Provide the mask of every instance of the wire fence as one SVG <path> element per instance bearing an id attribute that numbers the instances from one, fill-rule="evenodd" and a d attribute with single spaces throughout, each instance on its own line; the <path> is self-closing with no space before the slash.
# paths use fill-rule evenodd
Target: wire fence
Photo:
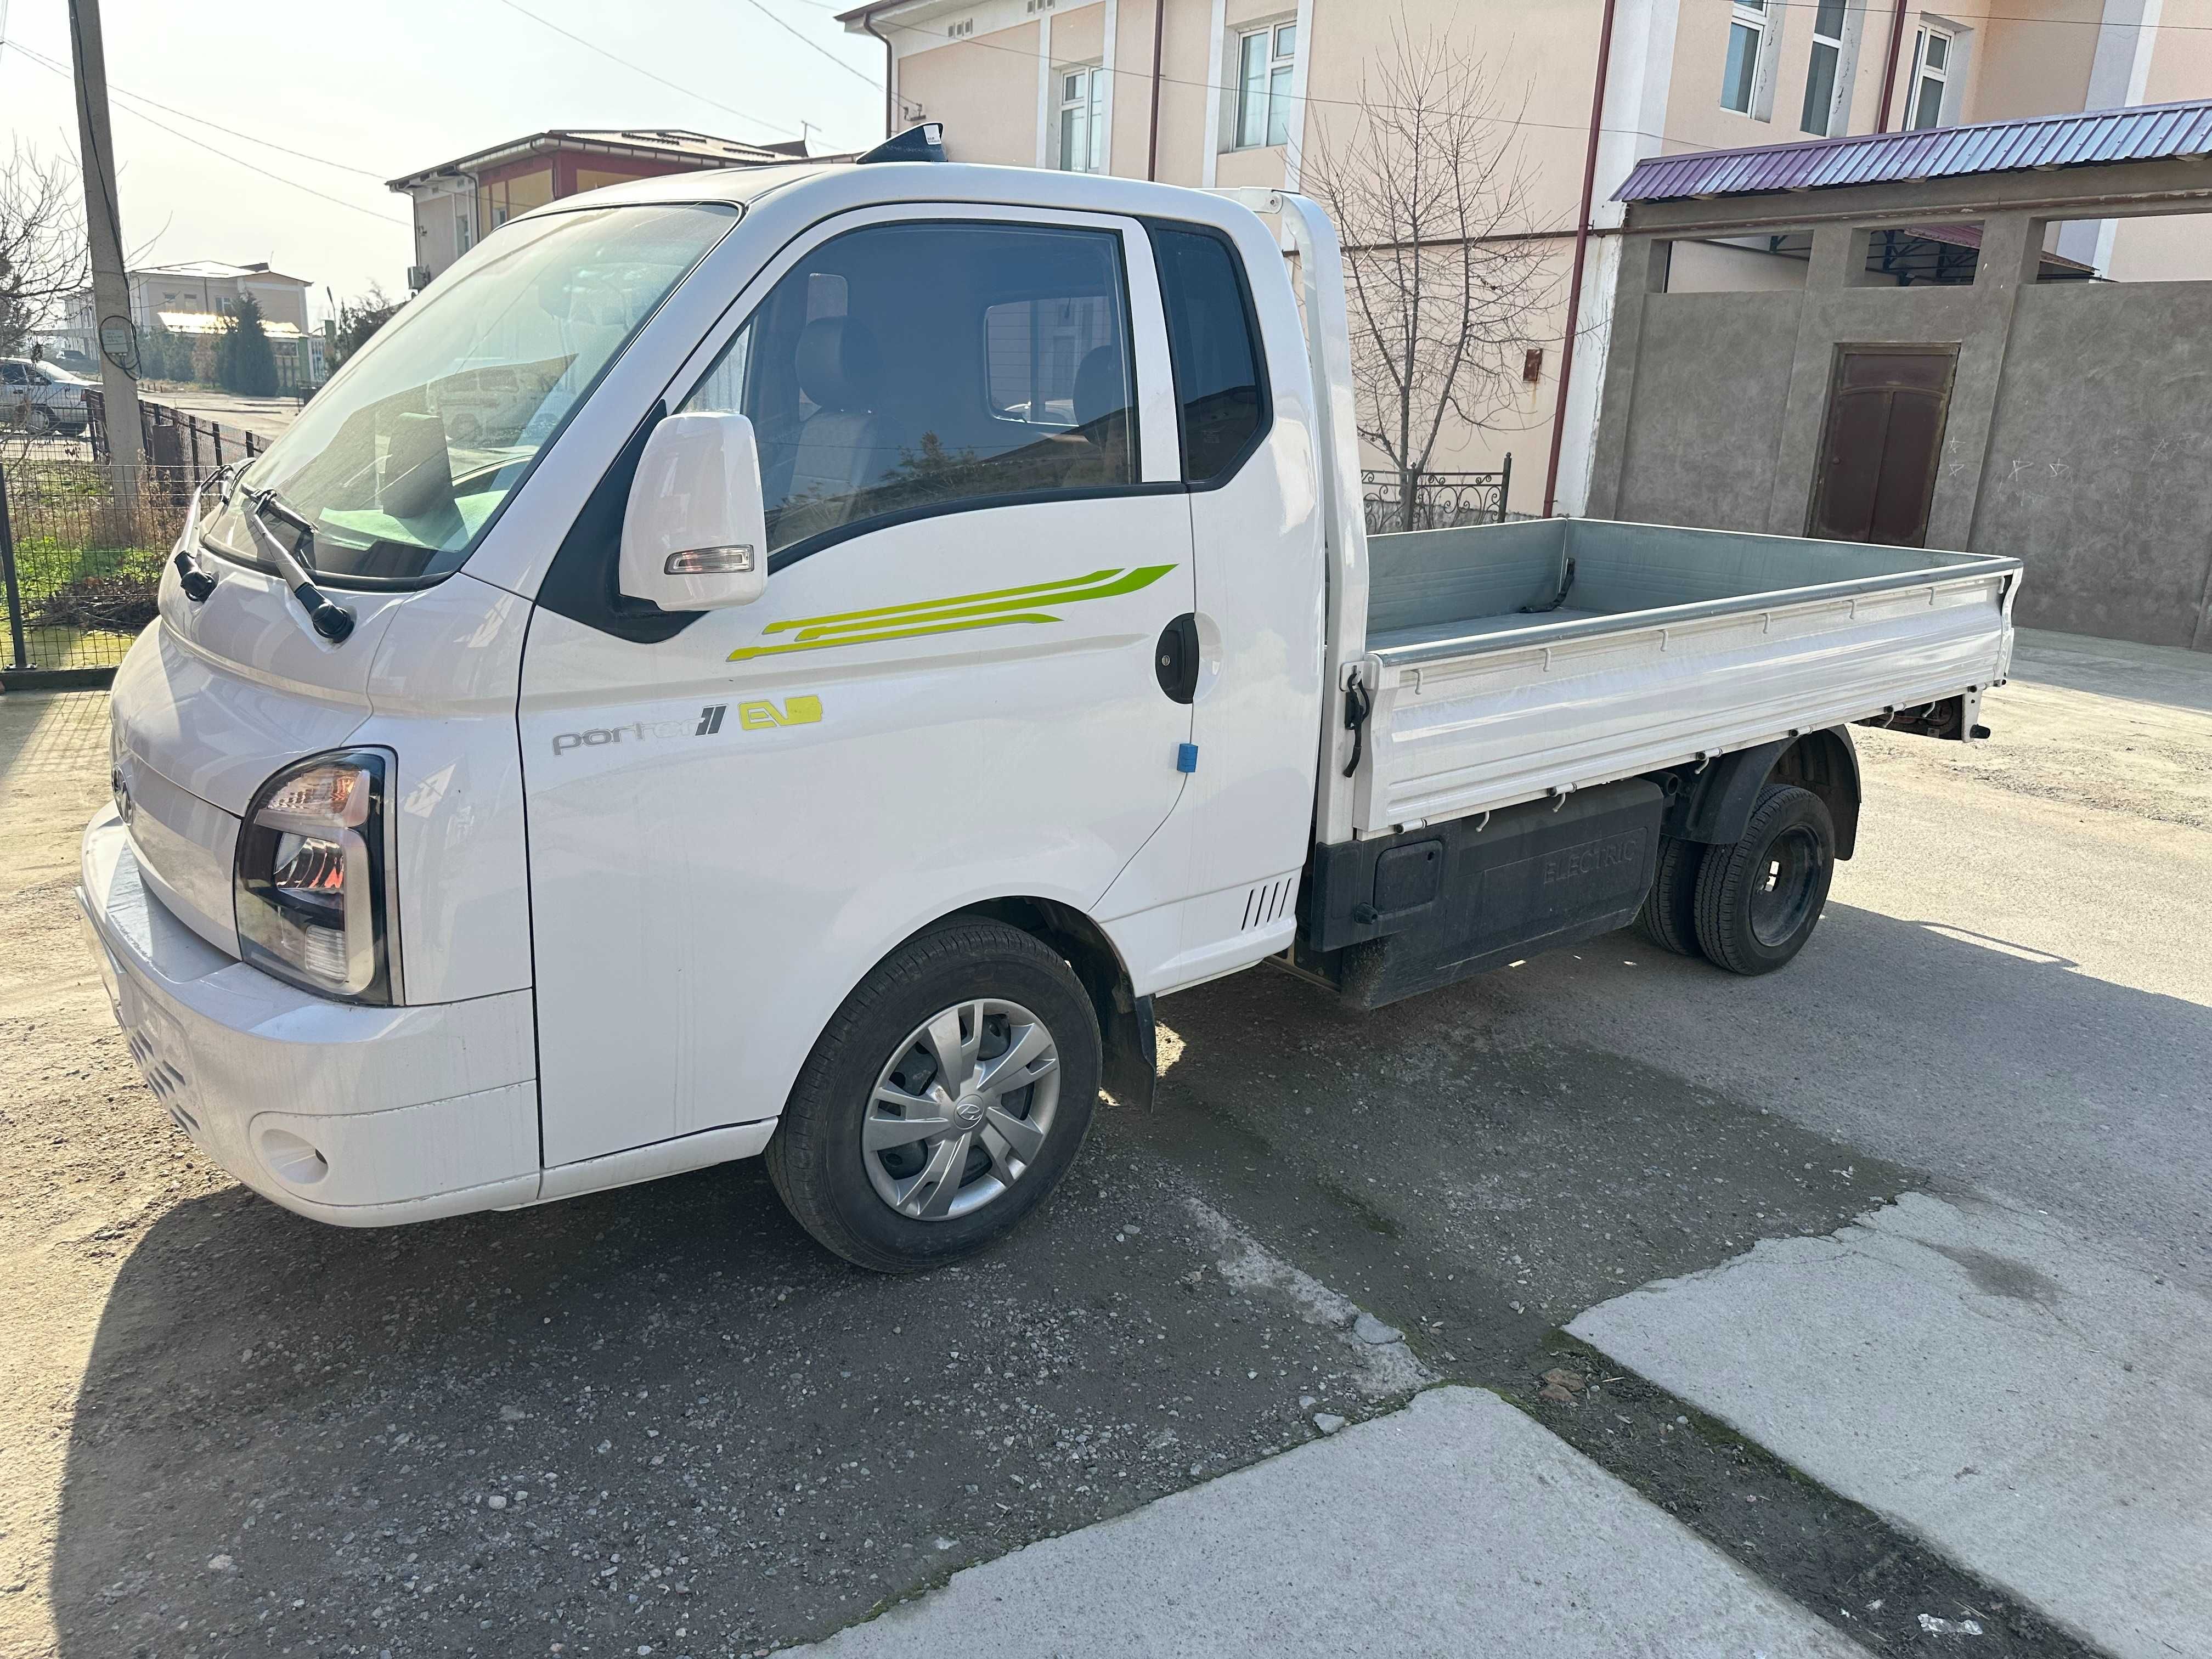
<path id="1" fill-rule="evenodd" d="M 155 617 L 161 566 L 180 532 L 192 490 L 224 465 L 258 453 L 264 445 L 258 437 L 164 405 L 141 404 L 147 463 L 135 481 L 121 478 L 109 455 L 103 412 L 94 393 L 94 422 L 85 439 L 0 437 L 0 586 L 4 588 L 9 684 L 34 684 L 41 674 L 112 670 L 138 632 Z"/>
<path id="2" fill-rule="evenodd" d="M 1406 474 L 1390 469 L 1362 471 L 1362 490 L 1367 532 L 1370 534 L 1454 527 L 1463 525 L 1507 521 L 1513 457 L 1508 453 L 1497 471 L 1427 471 Z"/>

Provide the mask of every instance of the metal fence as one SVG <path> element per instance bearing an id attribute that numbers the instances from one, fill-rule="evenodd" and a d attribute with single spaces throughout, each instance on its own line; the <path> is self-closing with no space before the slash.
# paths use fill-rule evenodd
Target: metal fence
<path id="1" fill-rule="evenodd" d="M 192 489 L 224 464 L 258 453 L 264 444 L 257 437 L 163 405 L 141 404 L 148 462 L 137 481 L 120 480 L 108 456 L 102 413 L 94 393 L 94 422 L 87 441 L 0 438 L 0 590 L 4 590 L 7 635 L 6 679 L 10 687 L 112 670 L 137 633 L 154 617 L 161 562 L 180 532 Z"/>
<path id="2" fill-rule="evenodd" d="M 1361 476 L 1366 526 L 1370 534 L 1452 527 L 1469 524 L 1507 521 L 1513 457 L 1508 453 L 1498 471 L 1434 471 L 1404 473 L 1389 470 L 1364 471 Z"/>

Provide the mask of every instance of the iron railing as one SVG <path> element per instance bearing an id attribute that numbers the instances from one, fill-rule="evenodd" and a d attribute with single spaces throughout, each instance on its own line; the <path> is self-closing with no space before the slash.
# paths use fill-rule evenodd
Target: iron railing
<path id="1" fill-rule="evenodd" d="M 112 672 L 138 631 L 155 617 L 161 563 L 179 533 L 192 490 L 224 465 L 259 453 L 266 443 L 257 436 L 166 405 L 141 404 L 147 462 L 137 480 L 120 480 L 108 454 L 103 407 L 94 392 L 88 441 L 0 438 L 0 594 L 7 613 L 7 682 L 12 686 L 80 673 Z"/>
<path id="2" fill-rule="evenodd" d="M 224 428 L 220 422 L 168 405 L 142 400 L 139 405 L 144 456 L 149 465 L 179 470 L 198 479 L 241 457 L 252 457 L 266 447 L 266 441 L 246 430 Z M 94 389 L 85 393 L 89 416 L 88 435 L 94 459 L 103 462 L 111 459 L 103 394 Z"/>
<path id="3" fill-rule="evenodd" d="M 1441 528 L 1507 520 L 1513 458 L 1508 454 L 1497 471 L 1400 471 L 1393 470 L 1362 471 L 1362 490 L 1367 531 L 1371 534 Z"/>

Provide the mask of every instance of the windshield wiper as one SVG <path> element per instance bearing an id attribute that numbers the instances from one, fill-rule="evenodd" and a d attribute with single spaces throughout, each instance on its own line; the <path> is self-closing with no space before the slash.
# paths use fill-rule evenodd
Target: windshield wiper
<path id="1" fill-rule="evenodd" d="M 240 463 L 234 463 L 212 474 L 195 489 L 189 504 L 186 522 L 174 550 L 173 560 L 183 592 L 195 605 L 205 602 L 216 587 L 216 579 L 201 566 L 198 555 L 201 500 L 210 487 L 216 488 L 227 506 L 230 476 Z"/>
<path id="2" fill-rule="evenodd" d="M 264 544 L 316 632 L 334 643 L 344 641 L 355 627 L 355 617 L 349 610 L 327 599 L 315 585 L 313 566 L 314 531 L 312 523 L 283 499 L 273 486 L 257 494 L 248 490 L 246 496 L 250 510 L 246 520 L 251 532 Z M 297 551 L 267 527 L 270 518 L 288 525 L 298 532 Z"/>

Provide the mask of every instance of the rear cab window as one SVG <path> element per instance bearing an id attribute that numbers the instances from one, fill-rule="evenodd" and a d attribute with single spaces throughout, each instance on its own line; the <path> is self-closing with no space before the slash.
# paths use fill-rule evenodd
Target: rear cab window
<path id="1" fill-rule="evenodd" d="M 1155 221 L 1148 223 L 1165 312 L 1178 410 L 1183 478 L 1194 486 L 1226 482 L 1257 446 L 1269 426 L 1272 411 L 1256 319 L 1240 256 L 1224 234 L 1207 228 Z"/>

